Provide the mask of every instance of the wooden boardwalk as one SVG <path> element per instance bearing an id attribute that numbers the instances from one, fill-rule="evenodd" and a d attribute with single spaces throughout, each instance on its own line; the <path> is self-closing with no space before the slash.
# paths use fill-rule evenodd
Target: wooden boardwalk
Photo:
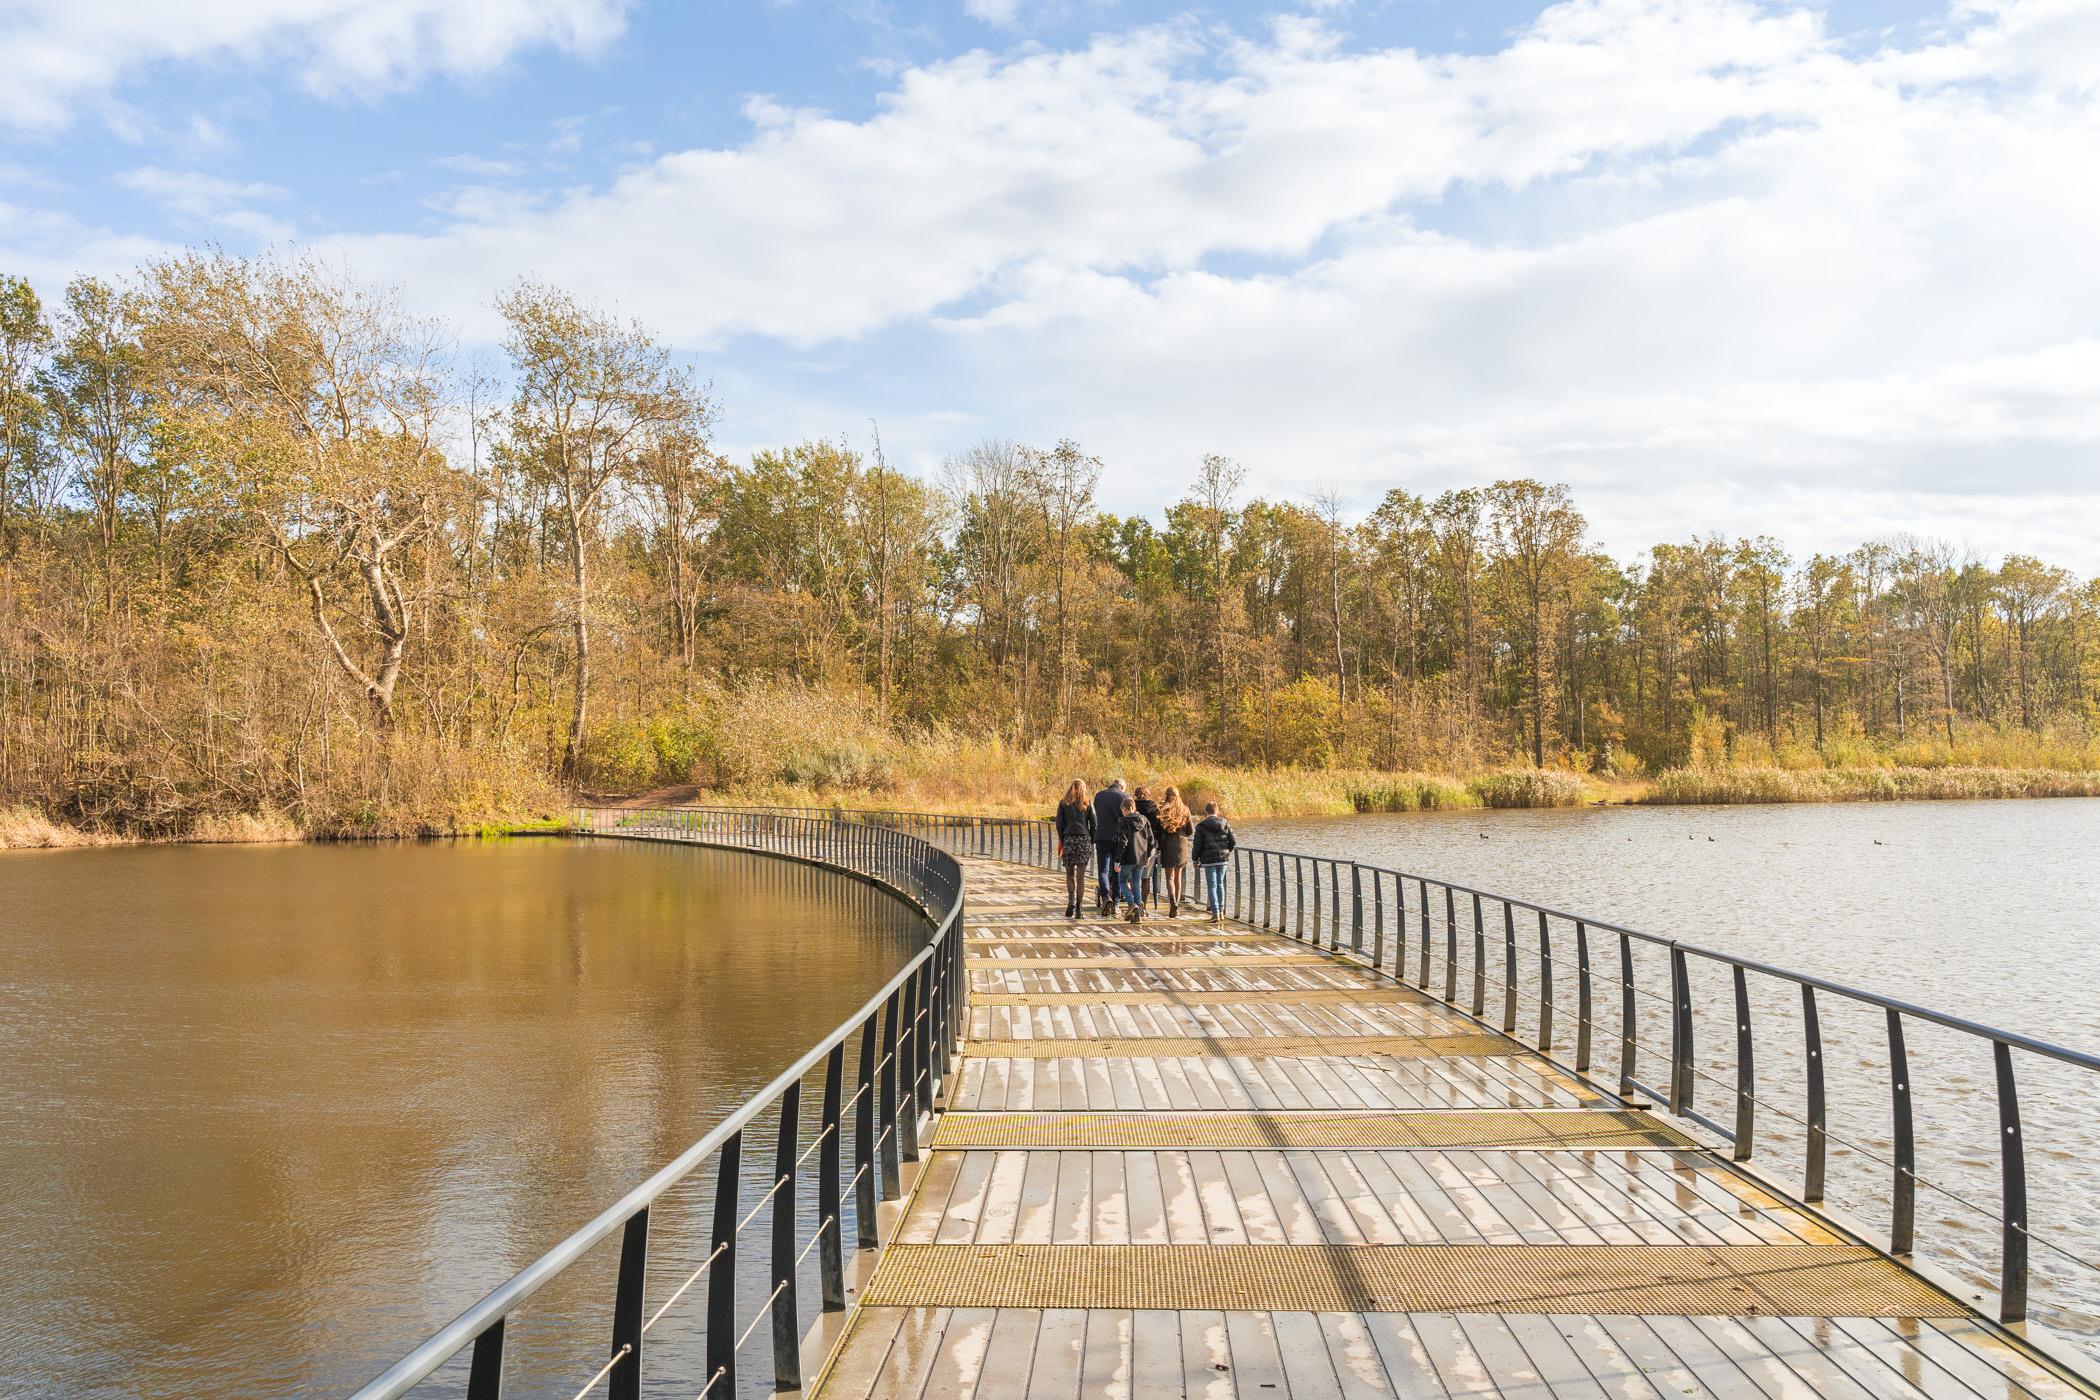
<path id="1" fill-rule="evenodd" d="M 1062 884 L 1053 872 L 970 860 L 967 960 L 972 996 L 965 1052 L 896 1225 L 817 1388 L 822 1397 L 1309 1397 L 1501 1395 L 1530 1397 L 2059 1396 L 2086 1394 L 1914 1276 L 1764 1189 L 1653 1117 L 1596 1092 L 1523 1047 L 1407 988 L 1287 938 L 1224 923 L 1062 921 Z"/>

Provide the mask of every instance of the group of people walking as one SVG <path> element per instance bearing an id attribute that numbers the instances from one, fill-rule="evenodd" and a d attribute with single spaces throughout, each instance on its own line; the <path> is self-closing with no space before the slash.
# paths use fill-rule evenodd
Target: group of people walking
<path id="1" fill-rule="evenodd" d="M 1090 797 L 1081 779 L 1071 781 L 1053 818 L 1068 890 L 1065 918 L 1080 918 L 1090 871 L 1094 879 L 1096 910 L 1104 917 L 1114 916 L 1120 907 L 1126 921 L 1142 922 L 1150 895 L 1164 894 L 1169 918 L 1178 917 L 1184 898 L 1184 881 L 1191 859 L 1202 874 L 1210 921 L 1216 922 L 1222 913 L 1225 871 L 1236 844 L 1236 836 L 1215 802 L 1205 802 L 1203 817 L 1196 819 L 1174 786 L 1167 786 L 1157 802 L 1144 784 L 1127 793 L 1120 777 Z"/>

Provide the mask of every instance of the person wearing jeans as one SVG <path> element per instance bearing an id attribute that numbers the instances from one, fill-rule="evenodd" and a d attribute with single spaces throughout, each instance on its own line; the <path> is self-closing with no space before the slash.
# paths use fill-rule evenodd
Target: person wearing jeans
<path id="1" fill-rule="evenodd" d="M 1229 824 L 1219 813 L 1217 803 L 1212 801 L 1205 804 L 1203 820 L 1196 825 L 1192 843 L 1194 859 L 1201 872 L 1212 922 L 1217 922 L 1222 915 L 1225 874 L 1236 844 L 1236 836 Z"/>
<path id="2" fill-rule="evenodd" d="M 1113 914 L 1121 883 L 1119 869 L 1119 833 L 1126 787 L 1121 777 L 1117 777 L 1095 794 L 1092 802 L 1095 830 L 1095 852 L 1098 863 L 1097 896 L 1100 912 L 1105 915 Z"/>
<path id="3" fill-rule="evenodd" d="M 1124 896 L 1129 909 L 1125 916 L 1131 922 L 1142 922 L 1144 909 L 1145 879 L 1157 856 L 1157 845 L 1150 820 L 1139 812 L 1134 799 L 1125 798 L 1122 804 L 1120 834 L 1117 845 L 1124 885 Z"/>

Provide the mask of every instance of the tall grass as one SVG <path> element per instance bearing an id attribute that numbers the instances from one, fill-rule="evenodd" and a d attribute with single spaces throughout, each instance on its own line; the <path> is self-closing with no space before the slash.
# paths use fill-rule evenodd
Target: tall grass
<path id="1" fill-rule="evenodd" d="M 52 820 L 43 813 L 29 806 L 15 805 L 0 808 L 0 850 L 47 849 L 113 844 L 120 838 L 93 832 Z"/>
<path id="2" fill-rule="evenodd" d="M 1670 770 L 1658 775 L 1640 801 L 1659 804 L 1726 804 L 1904 800 L 1939 800 L 2100 796 L 2100 772 L 1951 766 L 1943 767 L 1848 767 L 1801 770 L 1772 767 L 1742 767 Z"/>

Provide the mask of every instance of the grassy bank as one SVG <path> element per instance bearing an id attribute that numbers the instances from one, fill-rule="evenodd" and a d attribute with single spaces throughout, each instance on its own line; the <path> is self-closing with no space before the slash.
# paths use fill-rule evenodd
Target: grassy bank
<path id="1" fill-rule="evenodd" d="M 1172 782 L 1194 806 L 1213 799 L 1238 818 L 1611 804 L 1710 804 L 2100 796 L 2100 767 L 1900 762 L 1897 755 L 1872 755 L 1882 761 L 1813 766 L 1792 753 L 1784 765 L 1761 753 L 1634 777 L 1508 767 L 1453 773 L 1233 765 L 1119 752 L 1086 737 L 1020 743 L 941 730 L 898 736 L 834 710 L 804 710 L 791 703 L 746 709 L 743 726 L 720 732 L 705 756 L 666 754 L 659 743 L 583 802 L 628 801 L 857 807 L 1016 816 L 1045 814 L 1075 775 L 1093 789 L 1116 775 L 1159 791 Z M 215 842 L 485 835 L 543 827 L 570 804 L 534 771 L 493 772 L 438 782 L 426 764 L 409 792 L 293 817 L 276 811 L 195 814 L 150 825 L 68 823 L 32 803 L 0 808 L 0 849 L 91 845 L 138 839 Z"/>
<path id="2" fill-rule="evenodd" d="M 1080 775 L 1091 789 L 1120 774 L 1128 785 L 1147 784 L 1156 796 L 1171 782 L 1194 806 L 1213 799 L 1234 816 L 1259 817 L 1581 805 L 1591 800 L 1579 775 L 1557 771 L 1501 771 L 1467 776 L 1369 771 L 1225 768 L 1214 765 L 1131 762 L 1069 772 L 1062 778 L 1010 774 L 972 795 L 946 776 L 861 788 L 820 788 L 781 782 L 702 791 L 691 799 L 701 803 L 858 807 L 1001 816 L 1045 815 L 1070 777 Z"/>
<path id="3" fill-rule="evenodd" d="M 1728 804 L 2037 798 L 2100 796 L 2100 772 L 1960 766 L 1938 767 L 1847 767 L 1800 770 L 1763 767 L 1667 770 L 1648 783 L 1632 800 L 1657 804 Z"/>
<path id="4" fill-rule="evenodd" d="M 169 843 L 198 844 L 242 844 L 283 843 L 310 840 L 407 839 L 443 836 L 495 836 L 558 828 L 567 824 L 566 812 L 557 806 L 541 813 L 501 815 L 446 823 L 442 826 L 406 820 L 350 828 L 334 822 L 305 828 L 279 811 L 201 815 L 173 829 L 147 830 L 135 827 L 88 828 L 55 819 L 31 806 L 0 807 L 0 851 L 50 849 Z"/>

